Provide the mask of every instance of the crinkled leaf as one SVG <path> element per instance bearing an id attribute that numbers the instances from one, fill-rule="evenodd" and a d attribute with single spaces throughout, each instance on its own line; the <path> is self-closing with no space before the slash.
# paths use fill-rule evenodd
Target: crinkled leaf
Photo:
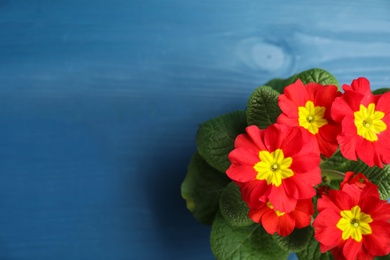
<path id="1" fill-rule="evenodd" d="M 207 164 L 201 156 L 197 152 L 193 156 L 189 165 L 187 174 L 181 186 L 181 192 L 182 196 L 186 201 L 187 207 L 198 221 L 205 224 L 212 224 L 215 216 L 219 209 L 219 202 L 220 196 L 224 188 L 231 180 L 226 175 L 222 174 Z"/>
<path id="2" fill-rule="evenodd" d="M 278 92 L 279 93 L 283 93 L 284 88 L 289 85 L 296 81 L 296 74 L 294 74 L 294 75 L 286 79 L 278 78 L 273 79 L 264 84 L 266 86 L 268 86 L 272 88 Z"/>
<path id="3" fill-rule="evenodd" d="M 301 80 L 304 84 L 308 84 L 310 82 L 314 82 L 319 83 L 323 85 L 334 85 L 339 86 L 339 84 L 337 80 L 332 74 L 325 70 L 318 68 L 313 68 L 315 69 L 310 69 L 302 72 L 296 75 L 296 79 L 301 79 Z"/>
<path id="4" fill-rule="evenodd" d="M 297 252 L 302 250 L 306 248 L 306 247 L 310 242 L 310 240 L 313 235 L 313 228 L 309 226 L 307 227 L 298 229 L 296 228 L 290 235 L 286 236 L 281 236 L 277 234 L 273 235 L 274 240 L 277 242 L 280 247 L 286 250 L 291 251 Z"/>
<path id="5" fill-rule="evenodd" d="M 334 76 L 327 71 L 319 68 L 313 68 L 294 75 L 286 79 L 274 79 L 264 84 L 265 85 L 270 86 L 276 90 L 280 93 L 283 93 L 284 88 L 289 85 L 293 83 L 299 78 L 300 78 L 303 83 L 306 84 L 310 82 L 314 82 L 319 83 L 323 85 L 336 85 L 338 88 L 339 86 L 338 82 Z"/>
<path id="6" fill-rule="evenodd" d="M 390 197 L 390 165 L 385 165 L 383 169 L 376 166 L 372 167 L 367 166 L 366 164 L 359 160 L 360 161 L 350 161 L 344 168 L 344 172 L 348 171 L 352 171 L 356 173 L 360 172 L 364 174 L 369 180 L 378 186 L 378 189 L 382 199 L 389 199 Z"/>
<path id="7" fill-rule="evenodd" d="M 254 224 L 244 227 L 233 227 L 224 219 L 220 213 L 218 213 L 212 226 L 210 241 L 212 250 L 216 258 L 220 260 L 239 259 L 254 260 L 260 259 L 265 260 L 286 259 L 289 253 L 285 250 L 279 247 L 268 233 L 258 224 Z"/>
<path id="8" fill-rule="evenodd" d="M 278 116 L 280 115 L 281 111 L 278 105 L 278 99 L 279 93 L 270 87 L 266 86 L 262 86 L 257 88 L 251 95 L 248 102 L 247 113 L 247 119 L 248 125 L 256 125 L 260 128 L 267 128 L 270 124 L 275 123 Z"/>
<path id="9" fill-rule="evenodd" d="M 248 216 L 249 209 L 246 203 L 242 200 L 242 196 L 239 187 L 232 181 L 224 190 L 221 195 L 220 200 L 220 211 L 225 220 L 231 225 L 239 227 L 242 226 L 246 226 L 250 225 L 254 223 Z"/>
<path id="10" fill-rule="evenodd" d="M 213 167 L 219 171 L 224 173 L 230 167 L 230 162 L 228 159 L 228 155 L 234 148 L 234 141 L 238 134 L 244 133 L 247 125 L 246 120 L 246 111 L 237 111 L 235 112 L 211 119 L 200 125 L 196 138 L 196 142 L 199 154 Z"/>
<path id="11" fill-rule="evenodd" d="M 389 91 L 390 91 L 390 88 L 379 88 L 381 89 L 377 89 L 371 92 L 373 92 L 373 94 L 383 94 Z"/>
<path id="12" fill-rule="evenodd" d="M 320 251 L 320 245 L 318 242 L 314 237 L 313 233 L 313 229 L 311 226 L 312 232 L 311 230 L 312 235 L 309 236 L 309 241 L 304 249 L 296 253 L 297 256 L 299 260 L 329 260 L 333 259 L 333 257 L 330 252 L 327 252 L 323 254 Z"/>

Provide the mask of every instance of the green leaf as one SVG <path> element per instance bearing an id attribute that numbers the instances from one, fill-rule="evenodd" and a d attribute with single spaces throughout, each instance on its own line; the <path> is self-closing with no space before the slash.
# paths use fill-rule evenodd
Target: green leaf
<path id="1" fill-rule="evenodd" d="M 268 233 L 259 224 L 255 224 L 244 227 L 233 227 L 223 218 L 221 214 L 217 214 L 212 227 L 210 241 L 212 250 L 216 258 L 220 260 L 238 259 L 255 260 L 260 259 L 264 260 L 285 259 L 289 256 L 289 252 L 279 247 Z"/>
<path id="2" fill-rule="evenodd" d="M 310 82 L 314 82 L 319 83 L 323 85 L 336 85 L 339 89 L 339 85 L 338 82 L 334 76 L 327 71 L 322 69 L 317 68 L 313 68 L 294 75 L 286 79 L 274 79 L 264 84 L 264 85 L 269 86 L 273 88 L 280 93 L 283 93 L 284 88 L 289 85 L 293 83 L 299 78 L 305 84 L 309 83 Z"/>
<path id="3" fill-rule="evenodd" d="M 356 173 L 360 172 L 364 174 L 370 181 L 377 185 L 382 199 L 389 199 L 390 197 L 390 165 L 385 165 L 384 168 L 380 168 L 376 166 L 372 167 L 367 166 L 366 164 L 359 160 L 360 161 L 350 161 L 344 168 L 344 172 L 348 171 L 352 171 Z"/>
<path id="4" fill-rule="evenodd" d="M 280 247 L 286 250 L 291 251 L 297 252 L 302 250 L 306 248 L 306 247 L 310 242 L 310 240 L 313 235 L 313 228 L 310 226 L 307 227 L 298 229 L 294 229 L 294 231 L 288 236 L 280 236 L 277 234 L 273 235 L 274 240 L 275 240 Z"/>
<path id="5" fill-rule="evenodd" d="M 271 87 L 279 93 L 283 93 L 285 87 L 295 82 L 297 78 L 296 79 L 296 74 L 295 74 L 290 77 L 286 79 L 278 78 L 273 79 L 269 81 L 264 84 L 265 86 L 269 86 Z"/>
<path id="6" fill-rule="evenodd" d="M 390 88 L 379 88 L 381 89 L 377 89 L 371 92 L 374 94 L 383 94 L 389 91 L 390 91 Z"/>
<path id="7" fill-rule="evenodd" d="M 330 252 L 327 252 L 323 254 L 320 251 L 320 245 L 316 239 L 314 238 L 313 231 L 311 236 L 309 236 L 309 242 L 306 247 L 302 250 L 296 253 L 297 256 L 299 260 L 314 260 L 312 259 L 321 260 L 329 260 L 333 259 L 333 257 Z"/>
<path id="8" fill-rule="evenodd" d="M 320 165 L 321 169 L 330 169 L 338 171 L 342 171 L 349 162 L 349 160 L 344 157 L 341 153 L 340 150 L 338 150 L 329 158 L 323 158 L 322 161 Z"/>
<path id="9" fill-rule="evenodd" d="M 389 255 L 383 256 L 378 256 L 373 259 L 380 260 L 390 260 L 390 253 Z"/>
<path id="10" fill-rule="evenodd" d="M 271 88 L 272 87 L 263 86 L 257 88 L 251 95 L 248 102 L 247 113 L 247 119 L 248 125 L 256 125 L 260 128 L 267 128 L 270 124 L 275 123 L 278 116 L 280 115 L 281 111 L 278 105 L 278 99 L 279 93 Z"/>
<path id="11" fill-rule="evenodd" d="M 338 189 L 340 189 L 340 185 L 343 180 L 344 179 L 339 178 L 341 179 L 331 178 L 329 181 L 329 182 L 328 186 L 332 189 L 340 190 Z"/>
<path id="12" fill-rule="evenodd" d="M 248 216 L 249 209 L 246 203 L 242 200 L 242 196 L 239 187 L 232 181 L 224 190 L 221 195 L 220 200 L 220 211 L 225 220 L 231 225 L 239 227 L 246 226 L 250 225 L 254 223 Z"/>
<path id="13" fill-rule="evenodd" d="M 327 71 L 319 68 L 313 68 L 315 69 L 310 69 L 302 72 L 296 75 L 296 78 L 302 79 L 301 80 L 304 84 L 308 84 L 310 82 L 314 82 L 319 83 L 323 85 L 335 85 L 339 87 L 339 84 L 335 77 Z"/>
<path id="14" fill-rule="evenodd" d="M 187 174 L 181 186 L 181 195 L 186 201 L 187 207 L 198 221 L 205 224 L 212 224 L 215 216 L 219 209 L 219 202 L 220 196 L 224 188 L 231 180 L 224 174 L 222 174 L 207 164 L 201 156 L 197 152 L 193 156 L 189 165 Z"/>
<path id="15" fill-rule="evenodd" d="M 223 173 L 229 168 L 230 162 L 228 159 L 228 155 L 234 148 L 234 141 L 238 134 L 244 133 L 247 125 L 246 120 L 246 111 L 237 111 L 235 112 L 211 119 L 200 125 L 196 138 L 196 142 L 199 154 L 214 168 Z"/>

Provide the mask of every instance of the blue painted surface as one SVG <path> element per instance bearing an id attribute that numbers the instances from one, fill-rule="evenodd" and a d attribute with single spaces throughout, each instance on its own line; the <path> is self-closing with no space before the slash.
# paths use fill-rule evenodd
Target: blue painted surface
<path id="1" fill-rule="evenodd" d="M 390 87 L 390 1 L 328 1 L 315 4 L 311 1 L 234 1 L 124 0 L 102 1 L 0 0 L 0 259 L 213 259 L 208 240 L 210 229 L 197 223 L 186 209 L 179 190 L 189 160 L 195 148 L 194 138 L 198 124 L 214 116 L 244 108 L 248 97 L 255 87 L 275 77 L 285 77 L 308 68 L 319 67 L 329 70 L 344 84 L 359 76 L 367 76 L 375 88 Z"/>

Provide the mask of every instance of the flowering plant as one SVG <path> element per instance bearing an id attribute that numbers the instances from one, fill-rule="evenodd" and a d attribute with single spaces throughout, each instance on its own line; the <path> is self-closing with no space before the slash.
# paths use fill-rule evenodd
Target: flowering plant
<path id="1" fill-rule="evenodd" d="M 390 260 L 390 204 L 386 201 L 390 196 L 390 110 L 390 93 L 387 88 L 371 92 L 369 80 L 362 78 L 354 79 L 350 85 L 344 84 L 341 91 L 334 76 L 321 69 L 310 69 L 286 79 L 275 79 L 256 89 L 250 97 L 245 111 L 238 111 L 212 119 L 200 125 L 196 138 L 197 150 L 190 162 L 187 174 L 181 186 L 181 193 L 194 217 L 202 223 L 212 225 L 210 241 L 212 251 L 218 259 L 285 259 L 293 251 L 299 259 L 372 259 L 379 256 Z"/>

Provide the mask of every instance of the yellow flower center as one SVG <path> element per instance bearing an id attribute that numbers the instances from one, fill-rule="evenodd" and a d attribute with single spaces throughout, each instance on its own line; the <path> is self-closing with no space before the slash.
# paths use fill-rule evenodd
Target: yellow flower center
<path id="1" fill-rule="evenodd" d="M 316 106 L 315 107 L 313 102 L 311 101 L 307 101 L 304 108 L 303 106 L 298 107 L 298 113 L 299 119 L 298 117 L 299 125 L 302 127 L 306 129 L 312 134 L 317 134 L 320 128 L 328 123 L 328 121 L 327 120 L 323 118 L 325 111 L 325 107 Z"/>
<path id="2" fill-rule="evenodd" d="M 293 161 L 291 157 L 285 158 L 282 149 L 278 149 L 273 152 L 269 153 L 268 151 L 259 151 L 259 157 L 261 161 L 254 165 L 254 169 L 257 171 L 256 179 L 261 180 L 266 180 L 268 185 L 272 184 L 278 187 L 281 185 L 283 179 L 293 176 L 294 172 L 289 168 Z"/>
<path id="3" fill-rule="evenodd" d="M 274 212 L 275 212 L 277 216 L 283 216 L 285 213 L 278 210 L 274 210 Z M 274 208 L 271 202 L 269 200 L 266 205 L 270 208 L 273 209 L 274 209 Z"/>
<path id="4" fill-rule="evenodd" d="M 350 237 L 359 243 L 362 239 L 362 235 L 367 235 L 373 233 L 369 224 L 373 221 L 370 215 L 366 214 L 362 212 L 359 206 L 355 206 L 350 210 L 345 210 L 340 212 L 341 217 L 337 224 L 337 228 L 339 228 L 342 232 L 342 240 L 346 240 Z"/>
<path id="5" fill-rule="evenodd" d="M 354 113 L 354 119 L 355 125 L 357 129 L 357 134 L 362 137 L 369 141 L 373 142 L 378 140 L 377 134 L 381 133 L 387 129 L 387 125 L 381 120 L 385 114 L 380 111 L 375 111 L 375 104 L 371 103 L 366 107 L 360 104 L 360 110 L 355 112 Z"/>

